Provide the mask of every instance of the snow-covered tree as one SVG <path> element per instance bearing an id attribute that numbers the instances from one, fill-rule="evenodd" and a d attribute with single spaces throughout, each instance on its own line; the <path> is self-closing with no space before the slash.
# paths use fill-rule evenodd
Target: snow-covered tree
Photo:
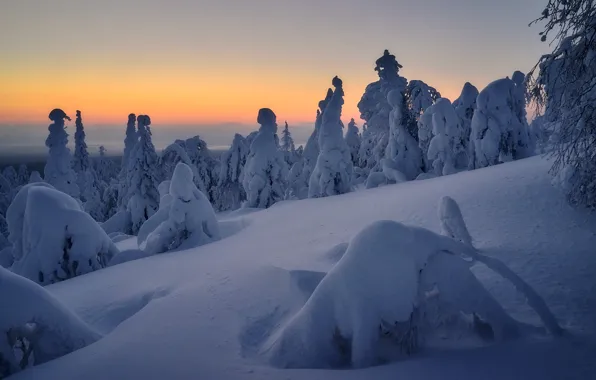
<path id="1" fill-rule="evenodd" d="M 76 113 L 76 118 L 75 122 L 76 128 L 74 136 L 75 142 L 75 146 L 72 163 L 74 171 L 77 175 L 78 185 L 81 190 L 87 186 L 85 182 L 87 179 L 86 172 L 92 168 L 89 156 L 87 145 L 85 139 L 86 136 L 82 120 L 81 111 L 77 110 Z M 85 195 L 82 191 L 81 196 L 82 200 L 85 201 Z"/>
<path id="2" fill-rule="evenodd" d="M 526 100 L 528 96 L 526 77 L 525 74 L 519 71 L 515 71 L 511 78 L 514 84 L 513 99 L 514 101 L 513 106 L 519 125 L 517 132 L 516 141 L 517 146 L 516 149 L 518 159 L 528 157 L 535 154 L 535 142 L 531 138 L 529 125 L 527 119 Z"/>
<path id="3" fill-rule="evenodd" d="M 438 176 L 452 174 L 467 167 L 467 153 L 463 143 L 466 137 L 459 119 L 450 101 L 445 98 L 441 98 L 433 106 L 433 136 L 427 153 L 429 162 L 431 162 L 434 174 Z"/>
<path id="4" fill-rule="evenodd" d="M 34 184 L 23 187 L 9 208 L 8 218 L 9 238 L 13 244 L 14 263 L 10 270 L 40 284 L 44 285 L 64 280 L 103 268 L 118 251 L 111 240 L 91 216 L 82 210 L 77 200 L 47 185 Z"/>
<path id="5" fill-rule="evenodd" d="M 89 169 L 87 171 L 80 174 L 85 176 L 85 180 L 80 182 L 85 186 L 81 190 L 81 194 L 84 194 L 83 209 L 92 216 L 95 221 L 102 222 L 105 220 L 105 206 L 102 201 L 102 194 L 105 187 L 100 185 L 93 170 Z"/>
<path id="6" fill-rule="evenodd" d="M 94 170 L 96 174 L 99 181 L 108 184 L 113 179 L 117 176 L 116 166 L 113 160 L 107 157 L 106 153 L 106 149 L 103 145 L 99 147 L 99 154 L 98 158 L 94 162 Z"/>
<path id="7" fill-rule="evenodd" d="M 474 144 L 470 142 L 471 128 L 472 119 L 476 108 L 476 101 L 479 93 L 476 87 L 468 82 L 466 82 L 459 97 L 452 103 L 455 108 L 455 111 L 460 121 L 463 132 L 462 132 L 465 137 L 462 141 L 465 149 L 468 154 L 468 167 L 470 162 L 474 163 L 475 161 Z M 461 163 L 459 163 L 461 167 Z"/>
<path id="8" fill-rule="evenodd" d="M 358 166 L 359 162 L 359 152 L 361 143 L 361 139 L 358 128 L 354 119 L 352 118 L 350 122 L 348 123 L 348 127 L 345 136 L 346 143 L 350 151 L 353 166 Z"/>
<path id="9" fill-rule="evenodd" d="M 295 145 L 291 134 L 289 128 L 287 121 L 286 120 L 284 129 L 282 131 L 281 143 L 280 148 L 283 153 L 284 153 L 284 157 L 288 166 L 292 166 L 296 160 Z"/>
<path id="10" fill-rule="evenodd" d="M 343 82 L 337 77 L 333 77 L 332 84 L 335 89 L 331 98 L 324 111 L 322 121 L 321 129 L 319 133 L 319 143 L 320 151 L 315 168 L 310 178 L 309 185 L 309 198 L 313 198 L 324 197 L 347 193 L 351 191 L 351 179 L 353 168 L 352 160 L 349 147 L 343 137 L 341 118 L 341 114 L 344 101 Z"/>
<path id="11" fill-rule="evenodd" d="M 257 121 L 261 126 L 257 135 L 254 139 L 250 147 L 250 151 L 244 168 L 242 185 L 247 195 L 247 200 L 244 204 L 244 207 L 255 208 L 267 208 L 284 198 L 285 182 L 288 170 L 282 154 L 277 150 L 274 137 L 277 129 L 276 116 L 272 110 L 265 108 L 259 110 Z"/>
<path id="12" fill-rule="evenodd" d="M 241 175 L 246 162 L 250 147 L 246 143 L 246 139 L 239 134 L 235 134 L 231 147 L 221 156 L 221 166 L 216 198 L 215 208 L 221 211 L 238 209 L 246 199 L 246 194 L 242 186 Z"/>
<path id="13" fill-rule="evenodd" d="M 28 168 L 26 164 L 20 164 L 18 170 L 18 175 L 17 182 L 19 186 L 21 186 L 27 184 L 29 179 L 30 175 Z"/>
<path id="14" fill-rule="evenodd" d="M 405 126 L 407 131 L 416 139 L 418 136 L 417 125 L 422 113 L 442 96 L 438 91 L 421 80 L 413 80 L 409 82 L 405 92 L 405 97 L 409 113 L 402 116 L 403 120 L 402 122 Z"/>
<path id="15" fill-rule="evenodd" d="M 29 280 L 0 267 L 0 302 L 2 309 L 0 316 L 0 378 L 5 378 L 26 368 L 44 363 L 72 352 L 93 343 L 102 336 L 89 326 L 44 288 Z"/>
<path id="16" fill-rule="evenodd" d="M 38 171 L 32 171 L 30 176 L 28 184 L 40 182 L 45 182 Z"/>
<path id="17" fill-rule="evenodd" d="M 196 177 L 194 181 L 197 186 L 208 198 L 213 205 L 216 201 L 216 190 L 219 178 L 220 170 L 219 163 L 213 156 L 208 147 L 206 142 L 197 135 L 183 141 L 178 139 L 177 143 L 181 144 L 185 149 L 189 157 L 193 167 L 196 168 Z"/>
<path id="18" fill-rule="evenodd" d="M 434 109 L 433 110 L 434 105 L 428 107 L 421 116 L 418 122 L 418 144 L 423 158 L 424 170 L 427 171 L 431 170 L 432 166 L 428 159 L 428 152 L 431 141 L 433 137 L 433 122 L 432 124 Z"/>
<path id="19" fill-rule="evenodd" d="M 491 83 L 478 94 L 476 110 L 472 118 L 470 143 L 474 145 L 474 156 L 475 160 L 470 167 L 480 168 L 525 157 L 525 152 L 521 151 L 518 137 L 526 126 L 520 122 L 516 111 L 515 100 L 516 84 L 510 78 L 503 78 Z"/>
<path id="20" fill-rule="evenodd" d="M 366 121 L 367 127 L 367 131 L 363 133 L 360 151 L 360 166 L 369 170 L 374 168 L 380 161 L 383 157 L 388 139 L 389 129 L 389 114 L 392 108 L 387 101 L 387 95 L 392 90 L 397 90 L 405 94 L 407 84 L 407 80 L 399 75 L 399 71 L 402 67 L 397 61 L 394 55 L 390 54 L 388 50 L 385 50 L 383 56 L 377 60 L 375 69 L 379 76 L 379 80 L 370 84 L 366 87 L 365 92 L 358 104 L 362 119 Z M 404 97 L 403 105 L 404 109 L 403 114 L 407 113 L 407 105 Z"/>
<path id="21" fill-rule="evenodd" d="M 9 165 L 4 168 L 2 172 L 3 177 L 7 180 L 11 187 L 11 188 L 15 188 L 19 185 L 18 182 L 18 176 L 17 172 L 14 167 Z"/>
<path id="22" fill-rule="evenodd" d="M 167 207 L 168 212 L 165 219 L 147 236 L 146 243 L 140 246 L 151 255 L 177 249 L 188 249 L 209 243 L 220 239 L 219 226 L 212 206 L 206 196 L 193 184 L 193 173 L 190 167 L 183 163 L 178 163 L 173 174 L 169 189 L 171 200 L 160 205 L 160 212 L 162 207 Z M 162 215 L 159 211 L 155 216 Z"/>
<path id="23" fill-rule="evenodd" d="M 80 194 L 76 179 L 76 173 L 72 170 L 71 153 L 67 146 L 68 142 L 68 135 L 65 129 L 65 125 L 64 119 L 71 120 L 61 109 L 54 109 L 49 113 L 49 118 L 53 123 L 48 127 L 49 135 L 45 143 L 49 150 L 49 155 L 44 170 L 44 180 L 59 190 L 77 199 Z"/>
<path id="24" fill-rule="evenodd" d="M 193 171 L 193 175 L 195 183 L 199 188 L 204 189 L 205 185 L 199 177 L 196 168 L 191 161 L 183 145 L 175 142 L 167 146 L 160 154 L 158 164 L 162 172 L 162 179 L 167 180 L 171 179 L 177 164 L 181 162 L 189 166 Z"/>
<path id="25" fill-rule="evenodd" d="M 101 198 L 103 214 L 103 220 L 108 220 L 114 215 L 118 212 L 118 205 L 119 193 L 121 189 L 121 185 L 117 179 L 112 179 L 110 182 L 106 183 L 101 194 Z"/>
<path id="26" fill-rule="evenodd" d="M 393 161 L 393 167 L 404 175 L 406 179 L 413 180 L 421 173 L 423 165 L 421 151 L 416 141 L 406 129 L 403 120 L 403 96 L 400 90 L 393 90 L 389 92 L 387 102 L 393 108 L 389 116 L 390 129 L 389 134 L 389 138 L 384 159 Z"/>
<path id="27" fill-rule="evenodd" d="M 128 160 L 135 146 L 139 139 L 139 136 L 135 128 L 135 123 L 137 119 L 136 114 L 132 113 L 128 115 L 128 120 L 127 124 L 125 137 L 124 142 L 124 150 L 122 160 L 122 167 L 125 172 L 128 164 Z"/>
<path id="28" fill-rule="evenodd" d="M 138 115 L 137 122 L 139 140 L 132 151 L 129 158 L 126 177 L 128 181 L 127 189 L 127 193 L 125 197 L 127 207 L 126 210 L 130 213 L 131 219 L 131 230 L 133 234 L 136 234 L 143 223 L 157 211 L 159 204 L 159 198 L 158 187 L 161 175 L 158 166 L 158 157 L 152 141 L 150 127 L 151 122 L 149 116 L 143 115 Z"/>

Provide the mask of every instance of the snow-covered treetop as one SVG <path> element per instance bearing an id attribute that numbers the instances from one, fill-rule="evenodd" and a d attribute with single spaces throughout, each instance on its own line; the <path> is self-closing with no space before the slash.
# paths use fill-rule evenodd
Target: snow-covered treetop
<path id="1" fill-rule="evenodd" d="M 62 109 L 53 109 L 49 114 L 49 119 L 55 122 L 62 122 L 64 119 L 71 120 Z"/>
<path id="2" fill-rule="evenodd" d="M 376 64 L 375 71 L 377 71 L 380 78 L 383 79 L 389 80 L 398 76 L 399 68 L 400 70 L 403 66 L 398 63 L 396 59 L 395 55 L 390 54 L 389 50 L 385 50 L 382 57 L 376 60 Z"/>
<path id="3" fill-rule="evenodd" d="M 337 120 L 341 120 L 341 113 L 344 102 L 343 95 L 344 97 L 343 85 L 342 80 L 336 76 L 332 81 L 332 85 L 336 88 L 332 93 L 332 97 L 327 102 L 322 119 L 322 125 L 323 127 L 319 136 L 319 145 L 321 150 L 325 150 L 325 144 L 331 144 L 334 146 L 338 144 L 338 141 L 343 139 L 342 128 L 336 128 Z"/>
<path id="4" fill-rule="evenodd" d="M 453 106 L 457 108 L 458 107 L 462 107 L 467 108 L 471 106 L 475 107 L 476 102 L 479 92 L 477 88 L 470 83 L 466 81 L 459 97 L 453 102 Z"/>
<path id="5" fill-rule="evenodd" d="M 274 135 L 277 131 L 276 115 L 271 109 L 267 108 L 261 108 L 258 113 L 257 122 L 261 125 L 260 132 L 270 132 Z"/>
<path id="6" fill-rule="evenodd" d="M 406 91 L 408 98 L 408 104 L 409 108 L 414 115 L 419 115 L 423 112 L 437 100 L 442 96 L 438 91 L 421 80 L 413 80 L 408 83 Z"/>
<path id="7" fill-rule="evenodd" d="M 512 76 L 512 78 L 511 78 L 516 85 L 521 85 L 524 83 L 525 79 L 525 74 L 520 71 L 515 71 Z"/>

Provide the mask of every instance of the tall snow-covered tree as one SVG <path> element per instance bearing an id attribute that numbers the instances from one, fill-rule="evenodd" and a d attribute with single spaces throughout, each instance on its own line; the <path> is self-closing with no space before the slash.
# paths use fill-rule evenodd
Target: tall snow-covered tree
<path id="1" fill-rule="evenodd" d="M 49 118 L 53 123 L 48 127 L 49 133 L 45 143 L 49 150 L 49 155 L 44 170 L 44 177 L 45 181 L 53 186 L 58 190 L 66 193 L 75 198 L 79 198 L 80 192 L 76 179 L 76 174 L 72 168 L 72 159 L 70 151 L 67 146 L 68 142 L 68 135 L 65 129 L 65 124 L 64 119 L 71 120 L 61 109 L 54 109 L 49 113 Z"/>
<path id="2" fill-rule="evenodd" d="M 421 152 L 417 142 L 406 129 L 404 123 L 403 106 L 403 94 L 398 90 L 391 90 L 388 95 L 388 102 L 393 108 L 389 115 L 390 127 L 389 139 L 386 150 L 385 159 L 393 161 L 392 167 L 399 171 L 409 180 L 413 180 L 422 172 L 423 162 Z"/>
<path id="3" fill-rule="evenodd" d="M 247 196 L 247 200 L 244 204 L 244 207 L 255 208 L 267 208 L 279 201 L 283 200 L 284 194 L 285 181 L 287 174 L 287 166 L 281 153 L 277 149 L 274 136 L 277 130 L 276 115 L 271 109 L 264 108 L 259 110 L 257 121 L 261 126 L 257 135 L 252 142 L 244 170 L 242 184 Z"/>
<path id="4" fill-rule="evenodd" d="M 399 71 L 402 67 L 396 59 L 396 57 L 385 50 L 383 56 L 377 59 L 375 70 L 379 76 L 379 80 L 368 85 L 358 105 L 361 117 L 366 122 L 368 130 L 362 135 L 362 142 L 360 150 L 360 166 L 369 170 L 377 167 L 385 152 L 389 131 L 389 114 L 393 108 L 387 103 L 387 95 L 392 90 L 397 90 L 405 94 L 407 84 L 407 80 L 399 75 Z M 407 105 L 404 97 L 404 113 L 406 115 Z"/>
<path id="5" fill-rule="evenodd" d="M 428 152 L 431 141 L 433 137 L 433 121 L 434 105 L 430 105 L 424 112 L 421 116 L 418 122 L 418 145 L 420 149 L 423 159 L 423 167 L 425 172 L 431 171 L 432 167 L 428 160 Z"/>
<path id="6" fill-rule="evenodd" d="M 284 157 L 288 166 L 292 166 L 296 160 L 295 145 L 287 122 L 286 120 L 285 126 L 282 132 L 281 143 L 280 148 L 284 154 Z"/>
<path id="7" fill-rule="evenodd" d="M 219 162 L 213 156 L 211 152 L 208 148 L 207 143 L 197 135 L 183 141 L 181 140 L 176 141 L 184 147 L 191 161 L 193 167 L 197 170 L 194 182 L 197 186 L 208 198 L 213 205 L 216 200 L 216 189 L 219 178 Z"/>
<path id="8" fill-rule="evenodd" d="M 135 128 L 135 123 L 137 119 L 136 114 L 132 113 L 128 115 L 128 120 L 127 124 L 125 137 L 124 142 L 124 150 L 122 160 L 122 167 L 125 172 L 130 155 L 139 139 L 139 136 Z"/>
<path id="9" fill-rule="evenodd" d="M 150 126 L 151 122 L 149 116 L 143 115 L 138 115 L 137 122 L 139 140 L 132 151 L 129 158 L 126 176 L 128 181 L 126 200 L 127 209 L 130 213 L 131 217 L 131 230 L 133 234 L 136 234 L 144 222 L 152 216 L 157 211 L 159 204 L 159 195 L 158 188 L 160 181 L 160 175 L 158 167 L 158 157 L 152 141 Z"/>
<path id="10" fill-rule="evenodd" d="M 448 99 L 441 98 L 433 106 L 433 115 L 432 119 L 433 127 L 433 137 L 431 141 L 427 155 L 430 163 L 431 162 L 434 174 L 438 176 L 452 174 L 467 167 L 467 154 L 465 148 L 462 143 L 463 136 L 463 130 L 454 108 Z M 462 166 L 458 167 L 459 162 Z M 461 155 L 463 158 L 458 159 Z"/>
<path id="11" fill-rule="evenodd" d="M 554 158 L 552 171 L 571 203 L 596 209 L 596 107 L 596 30 L 596 3 L 591 0 L 549 0 L 542 14 L 536 22 L 546 22 L 541 40 L 546 41 L 549 35 L 554 35 L 555 51 L 542 57 L 531 74 L 537 73 L 531 85 L 532 98 L 544 109 L 545 123 L 552 125 L 553 133 L 550 139 L 552 143 L 551 153 Z"/>
<path id="12" fill-rule="evenodd" d="M 235 134 L 231 147 L 222 155 L 220 173 L 217 189 L 215 208 L 221 211 L 238 209 L 246 199 L 246 194 L 242 186 L 241 177 L 242 172 L 245 166 L 250 147 L 246 143 L 246 139 L 239 134 Z"/>
<path id="13" fill-rule="evenodd" d="M 468 155 L 468 167 L 470 167 L 469 163 L 474 163 L 475 161 L 474 144 L 470 144 L 471 126 L 472 120 L 476 107 L 476 101 L 479 93 L 476 87 L 466 81 L 459 97 L 452 103 L 455 108 L 455 111 L 460 121 L 463 132 L 462 132 L 465 137 L 462 141 L 462 143 Z"/>
<path id="14" fill-rule="evenodd" d="M 86 136 L 82 120 L 81 111 L 77 110 L 75 124 L 76 128 L 74 136 L 75 142 L 75 147 L 73 157 L 73 167 L 78 179 L 78 184 L 80 188 L 84 187 L 85 176 L 84 173 L 91 168 L 91 164 L 88 151 L 87 145 L 85 140 Z"/>
<path id="15" fill-rule="evenodd" d="M 520 126 L 517 131 L 516 141 L 517 145 L 516 149 L 518 157 L 516 158 L 523 158 L 531 156 L 535 153 L 535 147 L 533 139 L 531 138 L 529 125 L 527 119 L 526 100 L 528 95 L 526 78 L 525 74 L 519 71 L 515 71 L 511 78 L 514 84 L 513 98 L 514 102 L 514 110 Z"/>
<path id="16" fill-rule="evenodd" d="M 407 131 L 416 139 L 418 137 L 417 124 L 420 119 L 422 113 L 442 96 L 438 91 L 421 80 L 413 80 L 409 82 L 405 92 L 405 97 L 408 111 L 408 113 L 402 116 L 402 122 L 405 126 Z"/>
<path id="17" fill-rule="evenodd" d="M 361 142 L 361 137 L 358 128 L 354 119 L 352 118 L 350 122 L 348 123 L 348 127 L 345 136 L 346 143 L 349 147 L 353 166 L 358 166 L 359 162 L 359 153 Z"/>
<path id="18" fill-rule="evenodd" d="M 351 179 L 353 168 L 352 160 L 349 147 L 343 137 L 341 118 L 342 107 L 344 103 L 344 94 L 342 81 L 337 76 L 332 79 L 332 84 L 335 89 L 331 98 L 324 111 L 321 128 L 319 135 L 319 143 L 320 151 L 315 168 L 310 178 L 309 185 L 309 198 L 313 198 L 324 197 L 347 193 L 351 191 Z"/>

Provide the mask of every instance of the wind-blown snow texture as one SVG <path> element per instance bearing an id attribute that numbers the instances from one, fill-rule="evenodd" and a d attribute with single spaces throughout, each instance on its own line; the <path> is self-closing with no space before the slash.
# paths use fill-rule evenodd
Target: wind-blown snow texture
<path id="1" fill-rule="evenodd" d="M 563 195 L 550 185 L 549 163 L 538 156 L 484 169 L 325 198 L 280 203 L 269 209 L 256 212 L 246 209 L 231 214 L 220 222 L 237 233 L 222 240 L 194 249 L 127 262 L 47 287 L 51 293 L 93 327 L 106 334 L 101 340 L 73 353 L 17 374 L 14 379 L 60 378 L 65 379 L 147 378 L 206 379 L 384 379 L 585 379 L 593 377 L 596 370 L 593 353 L 596 348 L 596 297 L 595 286 L 596 258 L 594 254 L 596 217 L 568 205 Z M 345 244 L 367 225 L 380 220 L 392 220 L 440 232 L 436 203 L 447 194 L 459 203 L 476 248 L 486 255 L 498 257 L 537 290 L 568 333 L 560 338 L 520 339 L 483 348 L 476 345 L 461 350 L 449 345 L 389 364 L 355 371 L 297 370 L 271 368 L 260 354 L 266 342 L 302 308 L 327 271 L 344 255 Z M 542 323 L 509 285 L 482 264 L 475 264 L 471 270 L 496 300 L 517 320 L 538 326 Z M 437 269 L 447 266 L 462 269 L 460 264 L 444 262 Z"/>

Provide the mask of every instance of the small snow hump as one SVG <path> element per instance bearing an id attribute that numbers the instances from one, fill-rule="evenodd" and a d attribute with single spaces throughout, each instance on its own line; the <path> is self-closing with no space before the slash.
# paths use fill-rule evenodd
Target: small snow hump
<path id="1" fill-rule="evenodd" d="M 468 245 L 472 246 L 472 239 L 469 233 L 459 206 L 455 200 L 449 196 L 445 196 L 440 199 L 438 210 L 438 214 L 441 224 L 443 235 L 450 237 Z"/>

